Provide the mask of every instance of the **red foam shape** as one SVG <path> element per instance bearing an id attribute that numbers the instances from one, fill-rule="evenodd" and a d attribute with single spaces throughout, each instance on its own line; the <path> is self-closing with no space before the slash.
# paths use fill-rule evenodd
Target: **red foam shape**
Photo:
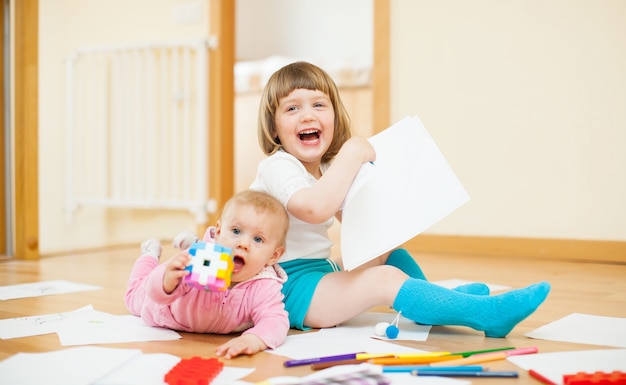
<path id="1" fill-rule="evenodd" d="M 575 374 L 571 374 L 563 375 L 563 381 L 564 385 L 626 385 L 626 372 L 617 371 L 607 372 L 595 371 L 597 372 L 591 373 L 579 372 Z"/>
<path id="2" fill-rule="evenodd" d="M 169 385 L 205 385 L 210 384 L 213 380 L 222 370 L 224 366 L 222 362 L 215 358 L 211 358 L 205 359 L 197 356 L 189 359 L 183 359 L 168 372 L 164 377 L 164 381 Z"/>

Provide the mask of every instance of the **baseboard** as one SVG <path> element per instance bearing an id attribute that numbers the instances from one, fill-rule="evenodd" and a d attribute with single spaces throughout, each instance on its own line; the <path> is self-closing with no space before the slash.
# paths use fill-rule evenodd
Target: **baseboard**
<path id="1" fill-rule="evenodd" d="M 523 238 L 433 235 L 422 234 L 405 243 L 404 247 L 414 252 L 443 253 L 455 253 L 478 254 L 490 256 L 533 257 L 594 262 L 626 264 L 626 242 L 616 241 L 607 241 L 560 239 Z"/>

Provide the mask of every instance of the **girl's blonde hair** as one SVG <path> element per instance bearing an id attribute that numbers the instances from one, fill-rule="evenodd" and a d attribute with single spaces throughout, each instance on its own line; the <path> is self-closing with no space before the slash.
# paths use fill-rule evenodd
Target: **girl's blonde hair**
<path id="1" fill-rule="evenodd" d="M 351 137 L 349 116 L 340 98 L 336 84 L 330 76 L 320 68 L 308 62 L 294 62 L 283 67 L 272 75 L 264 89 L 260 102 L 258 128 L 258 138 L 262 151 L 267 155 L 274 154 L 280 147 L 275 130 L 275 114 L 281 99 L 287 96 L 295 89 L 319 90 L 328 96 L 335 112 L 334 125 L 334 136 L 329 148 L 322 158 L 322 164 L 331 161 L 336 155 L 344 143 Z"/>

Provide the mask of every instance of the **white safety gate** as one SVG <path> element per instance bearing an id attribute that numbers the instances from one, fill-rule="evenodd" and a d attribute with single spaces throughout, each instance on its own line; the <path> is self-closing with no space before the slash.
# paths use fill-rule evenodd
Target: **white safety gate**
<path id="1" fill-rule="evenodd" d="M 190 43 L 167 43 L 78 49 L 67 61 L 67 210 L 69 222 L 78 208 L 87 204 L 114 208 L 183 209 L 191 211 L 199 223 L 205 223 L 211 206 L 208 198 L 208 43 L 203 41 Z"/>

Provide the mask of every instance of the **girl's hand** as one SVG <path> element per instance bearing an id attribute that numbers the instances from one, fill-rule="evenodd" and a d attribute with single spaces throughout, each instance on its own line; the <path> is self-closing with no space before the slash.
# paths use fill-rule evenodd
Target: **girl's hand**
<path id="1" fill-rule="evenodd" d="M 365 162 L 373 162 L 376 157 L 375 151 L 370 142 L 363 138 L 354 137 L 345 142 L 327 170 L 312 187 L 300 189 L 290 199 L 287 206 L 288 211 L 297 218 L 308 223 L 318 224 L 326 221 L 340 211 L 346 196 L 355 177 Z"/>
<path id="2" fill-rule="evenodd" d="M 241 354 L 253 355 L 268 348 L 263 341 L 257 336 L 251 333 L 248 333 L 232 339 L 224 344 L 216 348 L 216 356 L 222 356 L 227 359 L 235 357 Z"/>
<path id="3" fill-rule="evenodd" d="M 174 291 L 181 281 L 189 272 L 185 269 L 191 259 L 187 251 L 181 251 L 168 260 L 165 271 L 163 281 L 163 289 L 165 293 L 170 294 Z"/>
<path id="4" fill-rule="evenodd" d="M 374 162 L 376 158 L 376 154 L 374 149 L 370 142 L 366 139 L 361 137 L 352 137 L 347 141 L 345 142 L 340 151 L 341 152 L 347 152 L 355 159 L 361 159 L 361 163 Z"/>

